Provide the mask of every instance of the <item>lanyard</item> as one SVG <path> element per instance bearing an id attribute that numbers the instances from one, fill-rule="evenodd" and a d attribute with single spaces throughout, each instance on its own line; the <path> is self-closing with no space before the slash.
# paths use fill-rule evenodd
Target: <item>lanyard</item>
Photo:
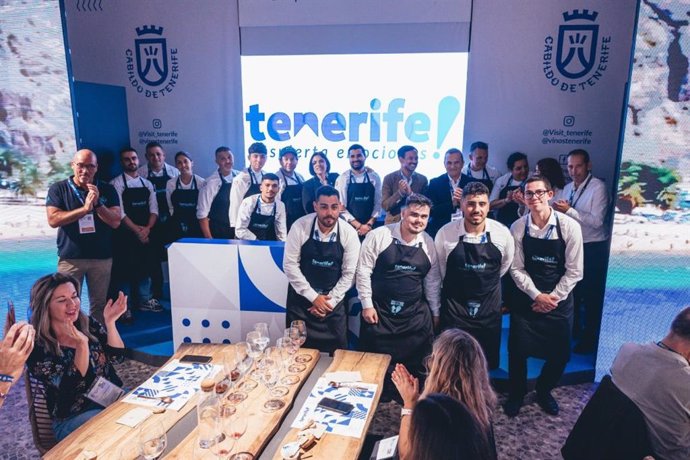
<path id="1" fill-rule="evenodd" d="M 84 199 L 81 194 L 78 190 L 73 182 L 72 178 L 68 178 L 68 183 L 70 187 L 74 194 L 83 206 L 85 203 Z"/>
<path id="2" fill-rule="evenodd" d="M 292 181 L 297 185 L 301 184 L 299 177 L 294 171 L 292 176 L 287 176 L 282 170 L 282 168 L 280 172 L 283 177 L 285 185 L 286 186 L 288 186 L 288 179 Z"/>
<path id="3" fill-rule="evenodd" d="M 688 361 L 688 364 L 690 364 L 690 360 L 689 362 L 686 357 L 679 352 L 670 347 L 661 341 L 660 341 L 656 343 L 657 346 L 661 348 L 672 352 L 679 355 Z"/>
<path id="4" fill-rule="evenodd" d="M 575 206 L 582 196 L 585 190 L 592 178 L 591 172 L 590 175 L 582 186 L 580 190 L 580 192 L 575 200 L 573 202 L 573 199 L 577 190 L 575 189 L 574 184 L 569 197 L 569 203 L 571 207 L 575 207 Z"/>
<path id="5" fill-rule="evenodd" d="M 414 172 L 411 174 L 409 178 L 406 178 L 402 172 L 401 170 L 400 173 L 401 178 L 407 182 L 407 184 L 411 186 L 413 181 Z"/>
<path id="6" fill-rule="evenodd" d="M 546 233 L 542 239 L 547 240 L 551 239 L 551 237 L 556 226 L 555 224 L 550 224 L 548 229 Z M 528 236 L 532 236 L 530 234 L 529 225 L 531 221 L 531 219 L 530 218 L 526 224 L 526 232 Z"/>

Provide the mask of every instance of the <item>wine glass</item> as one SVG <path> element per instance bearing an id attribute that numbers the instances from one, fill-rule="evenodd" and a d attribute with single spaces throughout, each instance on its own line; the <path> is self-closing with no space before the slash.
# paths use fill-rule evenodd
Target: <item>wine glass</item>
<path id="1" fill-rule="evenodd" d="M 299 333 L 300 346 L 304 345 L 306 341 L 307 337 L 307 332 L 306 323 L 302 320 L 294 320 L 296 321 L 292 321 L 290 326 L 293 327 L 297 328 L 297 329 Z"/>
<path id="2" fill-rule="evenodd" d="M 211 451 L 217 458 L 225 460 L 229 457 L 236 441 L 230 434 L 232 421 L 233 417 L 237 410 L 236 407 L 226 402 L 221 402 L 219 409 L 219 424 L 218 429 L 219 433 L 218 440 L 211 448 Z"/>
<path id="3" fill-rule="evenodd" d="M 291 340 L 285 337 L 282 337 L 276 340 L 276 347 L 280 352 L 283 368 L 287 370 L 292 361 L 292 358 L 296 350 L 293 346 Z"/>
<path id="4" fill-rule="evenodd" d="M 276 361 L 272 358 L 264 358 L 259 365 L 260 378 L 263 384 L 267 387 L 269 398 L 264 404 L 264 408 L 269 411 L 279 410 L 286 405 L 279 397 L 283 396 L 283 392 L 276 392 L 275 387 L 280 376 L 280 367 Z"/>
<path id="5" fill-rule="evenodd" d="M 265 344 L 262 348 L 263 342 L 262 337 L 260 333 L 256 331 L 250 331 L 246 337 L 246 341 L 249 347 L 248 353 L 251 358 L 255 360 L 261 357 Z"/>
<path id="6" fill-rule="evenodd" d="M 144 424 L 140 429 L 138 435 L 139 453 L 147 460 L 157 459 L 165 449 L 167 445 L 167 433 L 163 425 L 160 421 L 152 421 L 154 422 Z"/>
<path id="7" fill-rule="evenodd" d="M 235 440 L 235 446 L 239 448 L 239 440 L 245 433 L 247 429 L 248 419 L 249 416 L 242 411 L 238 410 L 232 417 L 230 424 L 230 431 L 225 433 L 229 437 Z M 231 456 L 230 460 L 251 460 L 254 458 L 245 452 L 240 452 Z"/>
<path id="8" fill-rule="evenodd" d="M 224 370 L 229 386 L 233 385 L 234 381 L 238 379 L 238 354 L 234 345 L 229 345 L 223 354 L 223 364 Z"/>
<path id="9" fill-rule="evenodd" d="M 254 331 L 258 332 L 262 335 L 260 336 L 267 338 L 270 342 L 270 338 L 268 324 L 264 322 L 259 322 L 254 325 Z"/>

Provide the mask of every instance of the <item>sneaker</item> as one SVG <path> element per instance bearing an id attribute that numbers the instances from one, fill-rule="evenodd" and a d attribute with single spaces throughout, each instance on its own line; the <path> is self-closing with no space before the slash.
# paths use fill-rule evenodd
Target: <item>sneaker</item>
<path id="1" fill-rule="evenodd" d="M 131 310 L 128 309 L 122 314 L 118 320 L 121 324 L 128 325 L 129 325 L 133 324 L 134 320 Z"/>
<path id="2" fill-rule="evenodd" d="M 158 312 L 162 312 L 163 308 L 159 301 L 154 298 L 152 298 L 146 302 L 140 304 L 139 306 L 139 310 L 144 311 Z"/>
<path id="3" fill-rule="evenodd" d="M 517 416 L 523 404 L 523 398 L 521 397 L 519 398 L 509 398 L 503 405 L 503 410 L 506 415 L 511 418 Z"/>
<path id="4" fill-rule="evenodd" d="M 553 397 L 549 391 L 543 394 L 537 393 L 536 399 L 538 404 L 542 409 L 546 413 L 554 416 L 559 414 L 559 406 L 557 402 Z"/>

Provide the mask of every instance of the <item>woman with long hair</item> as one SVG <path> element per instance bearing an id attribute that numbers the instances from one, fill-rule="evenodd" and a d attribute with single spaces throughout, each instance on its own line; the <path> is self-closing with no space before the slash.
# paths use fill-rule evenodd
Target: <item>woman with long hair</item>
<path id="1" fill-rule="evenodd" d="M 542 176 L 550 181 L 555 198 L 565 186 L 565 177 L 561 166 L 557 160 L 553 158 L 547 157 L 538 161 L 535 168 L 536 175 Z"/>
<path id="2" fill-rule="evenodd" d="M 330 163 L 324 150 L 313 153 L 309 161 L 309 172 L 313 177 L 304 182 L 302 190 L 302 203 L 307 214 L 314 212 L 313 203 L 315 199 L 317 189 L 323 185 L 328 185 L 333 186 L 339 174 L 330 172 Z"/>
<path id="3" fill-rule="evenodd" d="M 418 379 L 412 376 L 403 365 L 397 363 L 391 379 L 404 400 L 400 431 L 399 448 L 402 457 L 410 449 L 408 435 L 410 426 L 409 417 L 404 416 L 413 413 L 417 401 L 432 393 L 441 393 L 463 402 L 476 419 L 493 449 L 495 458 L 495 448 L 491 418 L 497 403 L 497 397 L 489 382 L 488 365 L 480 345 L 471 335 L 459 329 L 447 329 L 434 342 L 431 354 L 427 363 L 428 372 L 423 391 L 420 396 Z"/>
<path id="4" fill-rule="evenodd" d="M 104 326 L 81 311 L 79 285 L 75 278 L 66 274 L 56 273 L 40 277 L 32 287 L 30 296 L 31 322 L 36 331 L 35 347 L 27 362 L 28 370 L 31 376 L 41 381 L 46 389 L 46 400 L 57 440 L 62 439 L 100 411 L 102 407 L 90 401 L 86 396 L 92 385 L 100 376 L 121 387 L 122 383 L 111 364 L 124 361 L 124 344 L 116 327 L 116 321 L 126 310 L 127 298 L 121 291 L 116 301 L 108 300 L 104 310 Z"/>
<path id="5" fill-rule="evenodd" d="M 491 460 L 497 458 L 491 445 L 486 432 L 465 404 L 447 395 L 439 393 L 433 393 L 426 396 L 418 402 L 412 415 L 409 428 L 410 448 L 406 455 L 401 455 L 401 460 Z"/>

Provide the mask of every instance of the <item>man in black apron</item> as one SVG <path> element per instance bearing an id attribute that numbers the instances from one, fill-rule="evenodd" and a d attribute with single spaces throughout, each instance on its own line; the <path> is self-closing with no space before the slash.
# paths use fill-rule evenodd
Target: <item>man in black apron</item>
<path id="1" fill-rule="evenodd" d="M 197 207 L 197 218 L 204 238 L 229 239 L 235 239 L 235 230 L 230 224 L 230 213 L 231 191 L 235 177 L 239 174 L 233 169 L 234 161 L 234 155 L 228 147 L 221 146 L 215 150 L 215 160 L 219 169 L 206 179 L 206 183 L 199 193 L 199 199 Z"/>
<path id="2" fill-rule="evenodd" d="M 280 179 L 280 186 L 281 190 L 280 197 L 286 208 L 287 221 L 286 223 L 288 232 L 296 220 L 306 214 L 302 200 L 302 192 L 304 180 L 302 176 L 295 171 L 298 161 L 298 155 L 296 150 L 292 146 L 288 146 L 281 149 L 279 153 L 279 159 L 281 167 L 277 174 Z"/>
<path id="3" fill-rule="evenodd" d="M 264 176 L 263 168 L 267 159 L 267 148 L 262 142 L 255 142 L 248 148 L 248 160 L 249 166 L 237 175 L 233 182 L 231 193 L 230 206 L 230 223 L 231 227 L 237 227 L 239 209 L 244 199 L 256 195 L 260 193 L 260 185 Z M 276 197 L 280 200 L 280 191 Z"/>
<path id="4" fill-rule="evenodd" d="M 157 221 L 151 231 L 150 240 L 150 253 L 151 289 L 154 297 L 161 298 L 163 291 L 163 281 L 162 262 L 167 261 L 167 252 L 165 247 L 168 232 L 167 226 L 170 215 L 166 194 L 166 186 L 169 179 L 179 176 L 179 170 L 165 162 L 165 152 L 160 143 L 156 142 L 148 142 L 144 151 L 148 163 L 138 169 L 138 173 L 154 185 L 159 214 Z"/>
<path id="5" fill-rule="evenodd" d="M 509 416 L 517 416 L 527 389 L 527 357 L 535 357 L 546 360 L 536 383 L 537 401 L 544 411 L 552 415 L 558 414 L 559 406 L 550 393 L 561 377 L 570 358 L 571 334 L 573 315 L 573 288 L 582 277 L 583 261 L 582 235 L 579 224 L 573 219 L 552 209 L 548 204 L 554 193 L 547 179 L 536 176 L 527 180 L 524 192 L 529 214 L 515 222 L 510 230 L 515 241 L 515 254 L 511 274 L 519 290 L 510 301 L 511 313 L 509 344 L 509 399 L 504 405 L 504 412 Z"/>
<path id="6" fill-rule="evenodd" d="M 378 228 L 368 235 L 362 246 L 356 277 L 357 288 L 363 309 L 360 336 L 360 348 L 365 351 L 390 354 L 392 358 L 389 368 L 390 373 L 397 362 L 404 364 L 413 375 L 421 378 L 424 370 L 423 359 L 430 353 L 434 327 L 439 324 L 440 292 L 441 283 L 433 240 L 424 231 L 427 224 L 431 205 L 430 200 L 422 195 L 413 194 L 409 196 L 403 209 L 400 222 Z"/>
<path id="7" fill-rule="evenodd" d="M 359 239 L 354 229 L 339 219 L 341 204 L 338 191 L 330 186 L 323 186 L 317 189 L 314 204 L 315 213 L 303 217 L 297 220 L 288 234 L 284 255 L 283 268 L 290 283 L 287 297 L 286 326 L 295 320 L 304 320 L 307 326 L 307 340 L 303 346 L 330 353 L 337 349 L 347 348 L 347 314 L 345 296 L 353 284 L 360 247 Z"/>
<path id="8" fill-rule="evenodd" d="M 279 187 L 279 179 L 277 175 L 267 172 L 263 177 L 260 187 L 260 194 L 250 196 L 244 199 L 239 210 L 236 231 L 237 239 L 269 241 L 285 241 L 287 237 L 285 207 L 277 198 Z"/>
<path id="9" fill-rule="evenodd" d="M 351 169 L 340 175 L 336 181 L 335 187 L 339 192 L 344 202 L 345 211 L 341 215 L 350 225 L 354 227 L 361 239 L 372 229 L 380 213 L 382 197 L 382 185 L 379 175 L 369 168 L 365 166 L 366 156 L 363 146 L 354 143 L 347 151 Z"/>
<path id="10" fill-rule="evenodd" d="M 158 300 L 152 297 L 151 290 L 150 269 L 146 263 L 152 256 L 150 241 L 151 230 L 155 224 L 158 212 L 155 194 L 155 189 L 151 183 L 139 175 L 137 170 L 138 158 L 136 151 L 132 149 L 124 149 L 120 154 L 120 160 L 124 172 L 113 179 L 111 183 L 118 193 L 122 207 L 122 222 L 115 234 L 114 245 L 113 273 L 120 290 L 129 295 L 134 287 L 136 291 L 130 298 L 132 302 L 136 301 L 140 310 L 159 312 L 163 309 Z M 131 310 L 123 314 L 123 321 L 132 321 Z"/>
<path id="11" fill-rule="evenodd" d="M 483 183 L 491 192 L 493 189 L 493 184 L 500 175 L 497 169 L 487 164 L 489 155 L 488 150 L 488 145 L 484 142 L 479 141 L 471 144 L 469 157 L 470 161 L 463 172 L 469 177 L 471 181 L 477 181 Z"/>
<path id="12" fill-rule="evenodd" d="M 180 151 L 175 156 L 175 164 L 180 173 L 178 177 L 170 180 L 166 186 L 166 197 L 171 210 L 171 215 L 168 227 L 168 242 L 173 242 L 183 238 L 198 238 L 202 236 L 196 213 L 199 191 L 206 181 L 193 173 L 193 162 L 188 152 Z"/>
<path id="13" fill-rule="evenodd" d="M 441 328 L 459 328 L 471 334 L 481 345 L 491 370 L 499 366 L 501 331 L 502 326 L 500 277 L 508 271 L 513 260 L 514 248 L 513 238 L 506 227 L 495 221 L 487 218 L 489 210 L 489 192 L 486 186 L 478 182 L 473 182 L 464 187 L 461 205 L 464 217 L 442 227 L 436 235 L 435 242 L 440 271 L 443 278 L 443 284 L 441 302 Z"/>

